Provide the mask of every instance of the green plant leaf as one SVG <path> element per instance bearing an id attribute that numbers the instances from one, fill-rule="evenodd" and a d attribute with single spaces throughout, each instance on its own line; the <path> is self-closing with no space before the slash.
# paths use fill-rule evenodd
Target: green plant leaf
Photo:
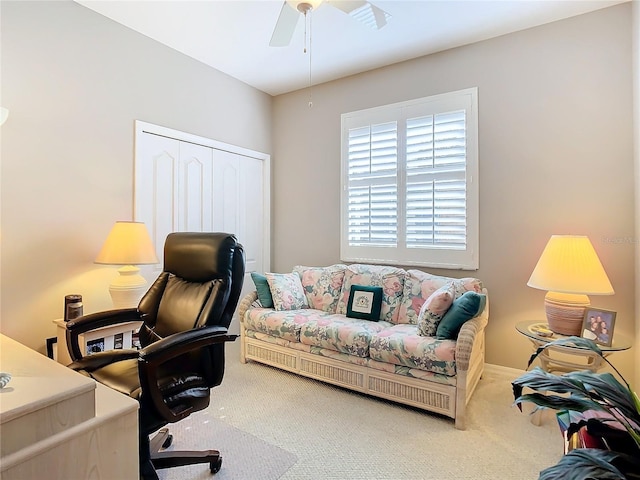
<path id="1" fill-rule="evenodd" d="M 594 403 L 592 408 L 600 410 L 606 407 L 617 409 L 622 415 L 640 424 L 640 416 L 637 411 L 632 393 L 626 388 L 610 373 L 595 373 L 587 371 L 577 372 L 572 372 L 562 375 L 555 375 L 547 372 L 536 366 L 533 370 L 525 373 L 512 382 L 515 399 L 521 397 L 523 389 L 527 387 L 539 392 L 554 392 L 558 394 L 570 394 L 576 397 L 571 401 L 584 401 Z M 568 407 L 561 408 L 572 409 Z"/>
<path id="2" fill-rule="evenodd" d="M 568 393 L 581 396 L 594 401 L 596 400 L 589 395 L 588 387 L 584 385 L 580 377 L 576 378 L 569 374 L 560 376 L 546 372 L 539 367 L 535 367 L 532 371 L 526 372 L 512 382 L 514 397 L 516 398 L 522 395 L 522 391 L 526 387 L 536 391 L 549 392 L 549 391 L 561 394 Z"/>
<path id="3" fill-rule="evenodd" d="M 539 406 L 556 410 L 568 410 L 580 412 L 584 412 L 590 410 L 606 411 L 603 407 L 598 404 L 588 400 L 585 400 L 575 396 L 567 397 L 537 393 L 536 393 L 522 395 L 515 400 L 516 405 L 520 406 L 521 403 L 526 402 L 531 402 Z"/>
<path id="4" fill-rule="evenodd" d="M 539 480 L 583 480 L 587 479 L 610 480 L 627 480 L 639 478 L 640 468 L 640 461 L 626 454 L 598 449 L 575 449 L 563 456 L 557 464 L 544 470 L 540 473 Z"/>
<path id="5" fill-rule="evenodd" d="M 522 411 L 522 402 L 528 401 L 540 406 L 559 410 L 563 409 L 580 412 L 592 409 L 605 412 L 619 421 L 631 436 L 638 447 L 640 447 L 640 415 L 635 407 L 637 399 L 633 393 L 623 385 L 610 373 L 595 373 L 588 371 L 572 372 L 561 375 L 557 375 L 546 372 L 539 367 L 535 367 L 512 382 L 516 406 Z M 541 393 L 522 395 L 525 387 Z M 559 395 L 551 395 L 550 391 Z"/>
<path id="6" fill-rule="evenodd" d="M 603 353 L 596 343 L 589 339 L 575 336 L 562 338 L 551 341 L 537 348 L 530 358 L 527 365 L 527 370 L 533 362 L 543 351 L 549 347 L 556 346 L 578 348 L 590 350 L 595 352 L 599 355 L 604 358 Z"/>

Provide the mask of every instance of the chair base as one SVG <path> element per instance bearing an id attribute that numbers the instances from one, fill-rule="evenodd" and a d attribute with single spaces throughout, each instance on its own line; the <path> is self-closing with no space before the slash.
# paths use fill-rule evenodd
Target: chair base
<path id="1" fill-rule="evenodd" d="M 161 428 L 154 437 L 149 440 L 150 461 L 155 469 L 161 469 L 173 467 L 204 463 L 209 463 L 210 473 L 214 474 L 218 472 L 222 465 L 222 458 L 218 450 L 190 451 L 160 451 L 169 447 L 174 437 L 169 433 L 168 428 Z M 144 479 L 148 476 L 143 475 Z"/>

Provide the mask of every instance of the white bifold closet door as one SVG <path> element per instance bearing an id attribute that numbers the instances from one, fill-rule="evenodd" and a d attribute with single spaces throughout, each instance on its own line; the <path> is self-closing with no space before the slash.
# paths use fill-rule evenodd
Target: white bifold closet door
<path id="1" fill-rule="evenodd" d="M 253 284 L 249 274 L 253 271 L 262 272 L 269 269 L 269 191 L 269 156 L 237 147 L 144 123 L 136 122 L 135 195 L 134 220 L 145 222 L 156 248 L 158 257 L 162 262 L 164 242 L 168 233 L 182 231 L 210 231 L 234 233 L 245 248 L 246 258 L 246 271 L 243 294 L 252 289 Z M 153 281 L 161 269 L 160 265 L 145 270 L 149 281 Z M 233 334 L 240 330 L 235 318 L 230 329 Z"/>

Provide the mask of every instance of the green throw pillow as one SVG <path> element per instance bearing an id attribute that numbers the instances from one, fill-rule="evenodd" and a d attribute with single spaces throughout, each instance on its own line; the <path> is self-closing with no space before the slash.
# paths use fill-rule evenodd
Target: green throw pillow
<path id="1" fill-rule="evenodd" d="M 486 304 L 486 295 L 477 293 L 472 291 L 468 291 L 455 300 L 450 308 L 439 323 L 437 328 L 436 335 L 437 339 L 457 339 L 458 334 L 464 323 L 476 316 L 483 311 Z"/>
<path id="2" fill-rule="evenodd" d="M 268 308 L 274 308 L 273 300 L 269 285 L 265 276 L 255 272 L 251 272 L 251 277 L 255 285 L 259 301 L 263 307 Z"/>
<path id="3" fill-rule="evenodd" d="M 362 319 L 379 322 L 381 309 L 383 291 L 382 287 L 365 286 L 357 285 L 351 285 L 349 300 L 347 306 L 347 317 Z"/>

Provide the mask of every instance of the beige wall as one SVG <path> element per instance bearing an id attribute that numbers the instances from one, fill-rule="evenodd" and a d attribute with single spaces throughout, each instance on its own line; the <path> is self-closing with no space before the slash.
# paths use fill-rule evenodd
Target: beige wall
<path id="1" fill-rule="evenodd" d="M 633 36 L 633 74 L 634 96 L 634 121 L 633 125 L 635 145 L 634 153 L 635 163 L 635 189 L 636 199 L 635 203 L 636 207 L 635 215 L 636 227 L 635 244 L 636 260 L 636 280 L 635 291 L 636 305 L 635 316 L 636 320 L 635 365 L 640 366 L 640 0 L 635 0 L 632 2 L 633 14 L 632 26 Z M 640 387 L 640 367 L 637 366 L 633 383 L 637 392 Z"/>
<path id="2" fill-rule="evenodd" d="M 543 318 L 543 292 L 525 285 L 546 242 L 552 234 L 587 234 L 591 239 L 616 290 L 615 296 L 591 298 L 594 305 L 618 311 L 616 332 L 633 338 L 635 329 L 634 244 L 634 198 L 631 67 L 631 4 L 622 5 L 313 87 L 314 108 L 307 107 L 308 92 L 300 91 L 274 98 L 273 202 L 274 215 L 272 269 L 287 272 L 296 264 L 324 265 L 339 261 L 340 113 L 476 86 L 479 90 L 480 178 L 480 268 L 476 273 L 490 290 L 491 315 L 487 339 L 487 362 L 524 369 L 531 345 L 514 331 L 516 321 Z M 626 375 L 634 375 L 634 351 L 611 357 Z M 439 271 L 443 274 L 462 277 L 463 271 Z"/>
<path id="3" fill-rule="evenodd" d="M 51 320 L 62 317 L 63 296 L 70 293 L 83 293 L 85 312 L 111 307 L 107 287 L 116 270 L 92 263 L 114 221 L 133 218 L 133 151 L 134 120 L 138 119 L 268 153 L 271 148 L 271 97 L 72 2 L 1 2 L 2 104 L 12 111 L 2 129 L 1 212 L 2 307 L 1 332 L 42 351 L 47 338 L 56 332 Z"/>

